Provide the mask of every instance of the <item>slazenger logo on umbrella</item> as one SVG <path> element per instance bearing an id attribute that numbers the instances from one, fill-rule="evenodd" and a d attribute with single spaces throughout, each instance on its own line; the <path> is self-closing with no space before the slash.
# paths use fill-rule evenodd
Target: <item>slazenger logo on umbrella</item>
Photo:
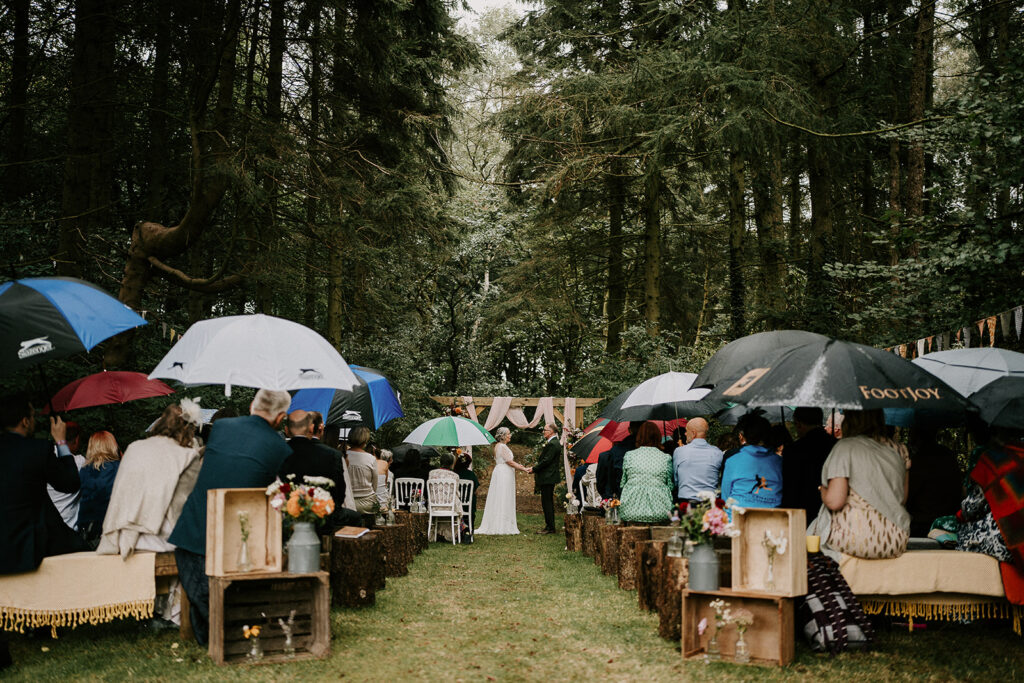
<path id="1" fill-rule="evenodd" d="M 20 342 L 21 346 L 17 353 L 19 359 L 24 359 L 44 353 L 52 351 L 54 347 L 52 343 L 48 340 L 48 336 L 44 336 Z"/>
<path id="2" fill-rule="evenodd" d="M 350 410 L 345 410 L 341 418 L 342 421 L 361 421 L 362 419 L 360 411 Z"/>
<path id="3" fill-rule="evenodd" d="M 302 379 L 323 379 L 323 374 L 315 369 L 299 369 L 299 377 Z"/>

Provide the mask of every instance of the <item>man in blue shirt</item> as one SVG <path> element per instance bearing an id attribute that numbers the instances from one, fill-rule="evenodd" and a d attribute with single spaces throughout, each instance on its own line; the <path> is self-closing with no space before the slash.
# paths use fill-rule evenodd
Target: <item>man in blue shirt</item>
<path id="1" fill-rule="evenodd" d="M 723 452 L 707 442 L 708 423 L 705 419 L 698 417 L 688 421 L 686 427 L 686 445 L 677 447 L 673 453 L 673 468 L 677 485 L 677 499 L 681 501 L 696 502 L 700 491 L 714 491 L 718 489 L 723 460 Z"/>

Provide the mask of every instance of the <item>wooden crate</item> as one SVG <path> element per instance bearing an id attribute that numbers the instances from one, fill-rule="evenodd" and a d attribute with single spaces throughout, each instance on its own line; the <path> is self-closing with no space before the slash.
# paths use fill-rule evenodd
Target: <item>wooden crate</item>
<path id="1" fill-rule="evenodd" d="M 263 572 L 239 574 L 228 577 L 210 577 L 209 654 L 218 665 L 245 662 L 250 644 L 243 635 L 243 626 L 261 625 L 260 639 L 264 654 L 263 663 L 288 661 L 283 653 L 284 635 L 277 618 L 287 621 L 291 610 L 296 610 L 293 629 L 293 641 L 296 651 L 295 660 L 327 657 L 330 649 L 330 634 L 329 613 L 330 605 L 329 574 L 325 572 L 301 574 Z"/>
<path id="2" fill-rule="evenodd" d="M 664 526 L 651 526 L 651 540 L 660 541 L 666 541 L 670 540 L 675 532 L 680 532 L 680 527 Z M 681 535 L 685 542 L 685 535 Z"/>
<path id="3" fill-rule="evenodd" d="M 248 511 L 250 521 L 249 552 L 254 572 L 281 571 L 283 566 L 282 555 L 282 515 L 270 506 L 269 500 L 263 488 L 234 489 L 210 489 L 207 494 L 207 524 L 206 575 L 211 576 L 225 576 L 237 574 L 237 562 L 241 540 L 241 531 L 237 513 L 243 510 Z"/>
<path id="4" fill-rule="evenodd" d="M 807 594 L 806 514 L 803 509 L 768 508 L 747 508 L 745 514 L 735 514 L 732 521 L 741 533 L 732 539 L 732 574 L 731 585 L 733 589 L 769 592 L 775 595 L 791 597 Z M 788 539 L 788 546 L 784 555 L 776 554 L 774 561 L 774 590 L 768 591 L 767 584 L 768 553 L 762 543 L 766 529 L 774 535 L 785 534 Z"/>
<path id="5" fill-rule="evenodd" d="M 754 617 L 753 623 L 746 632 L 745 639 L 749 646 L 752 664 L 785 666 L 794 659 L 795 652 L 794 599 L 749 591 L 725 590 L 702 592 L 683 589 L 682 597 L 681 651 L 684 659 L 702 659 L 707 645 L 714 630 L 714 620 L 715 610 L 709 605 L 713 601 L 720 598 L 726 601 L 730 609 L 745 608 L 751 611 Z M 732 661 L 738 634 L 733 624 L 724 628 L 718 639 L 723 661 Z M 698 627 L 701 619 L 707 619 L 708 626 L 703 635 L 699 634 Z"/>

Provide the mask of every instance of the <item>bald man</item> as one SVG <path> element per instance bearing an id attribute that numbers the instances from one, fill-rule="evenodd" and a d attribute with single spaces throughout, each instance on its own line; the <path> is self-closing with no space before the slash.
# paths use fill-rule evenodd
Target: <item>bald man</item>
<path id="1" fill-rule="evenodd" d="M 702 491 L 715 491 L 719 488 L 724 452 L 707 442 L 708 424 L 705 419 L 698 417 L 689 420 L 686 426 L 686 445 L 676 448 L 673 454 L 673 464 L 675 479 L 677 483 L 677 500 L 694 502 L 698 500 L 698 494 Z"/>

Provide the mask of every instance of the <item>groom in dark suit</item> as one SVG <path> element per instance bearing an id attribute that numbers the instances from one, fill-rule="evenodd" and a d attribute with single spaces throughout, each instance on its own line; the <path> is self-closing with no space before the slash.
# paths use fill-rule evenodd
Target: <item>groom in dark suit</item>
<path id="1" fill-rule="evenodd" d="M 542 534 L 552 534 L 556 533 L 554 517 L 554 488 L 561 479 L 558 467 L 562 449 L 557 439 L 557 427 L 553 424 L 549 423 L 544 426 L 543 434 L 545 442 L 537 462 L 531 469 L 535 477 L 535 481 L 540 493 L 545 522 L 545 527 L 535 533 Z"/>

